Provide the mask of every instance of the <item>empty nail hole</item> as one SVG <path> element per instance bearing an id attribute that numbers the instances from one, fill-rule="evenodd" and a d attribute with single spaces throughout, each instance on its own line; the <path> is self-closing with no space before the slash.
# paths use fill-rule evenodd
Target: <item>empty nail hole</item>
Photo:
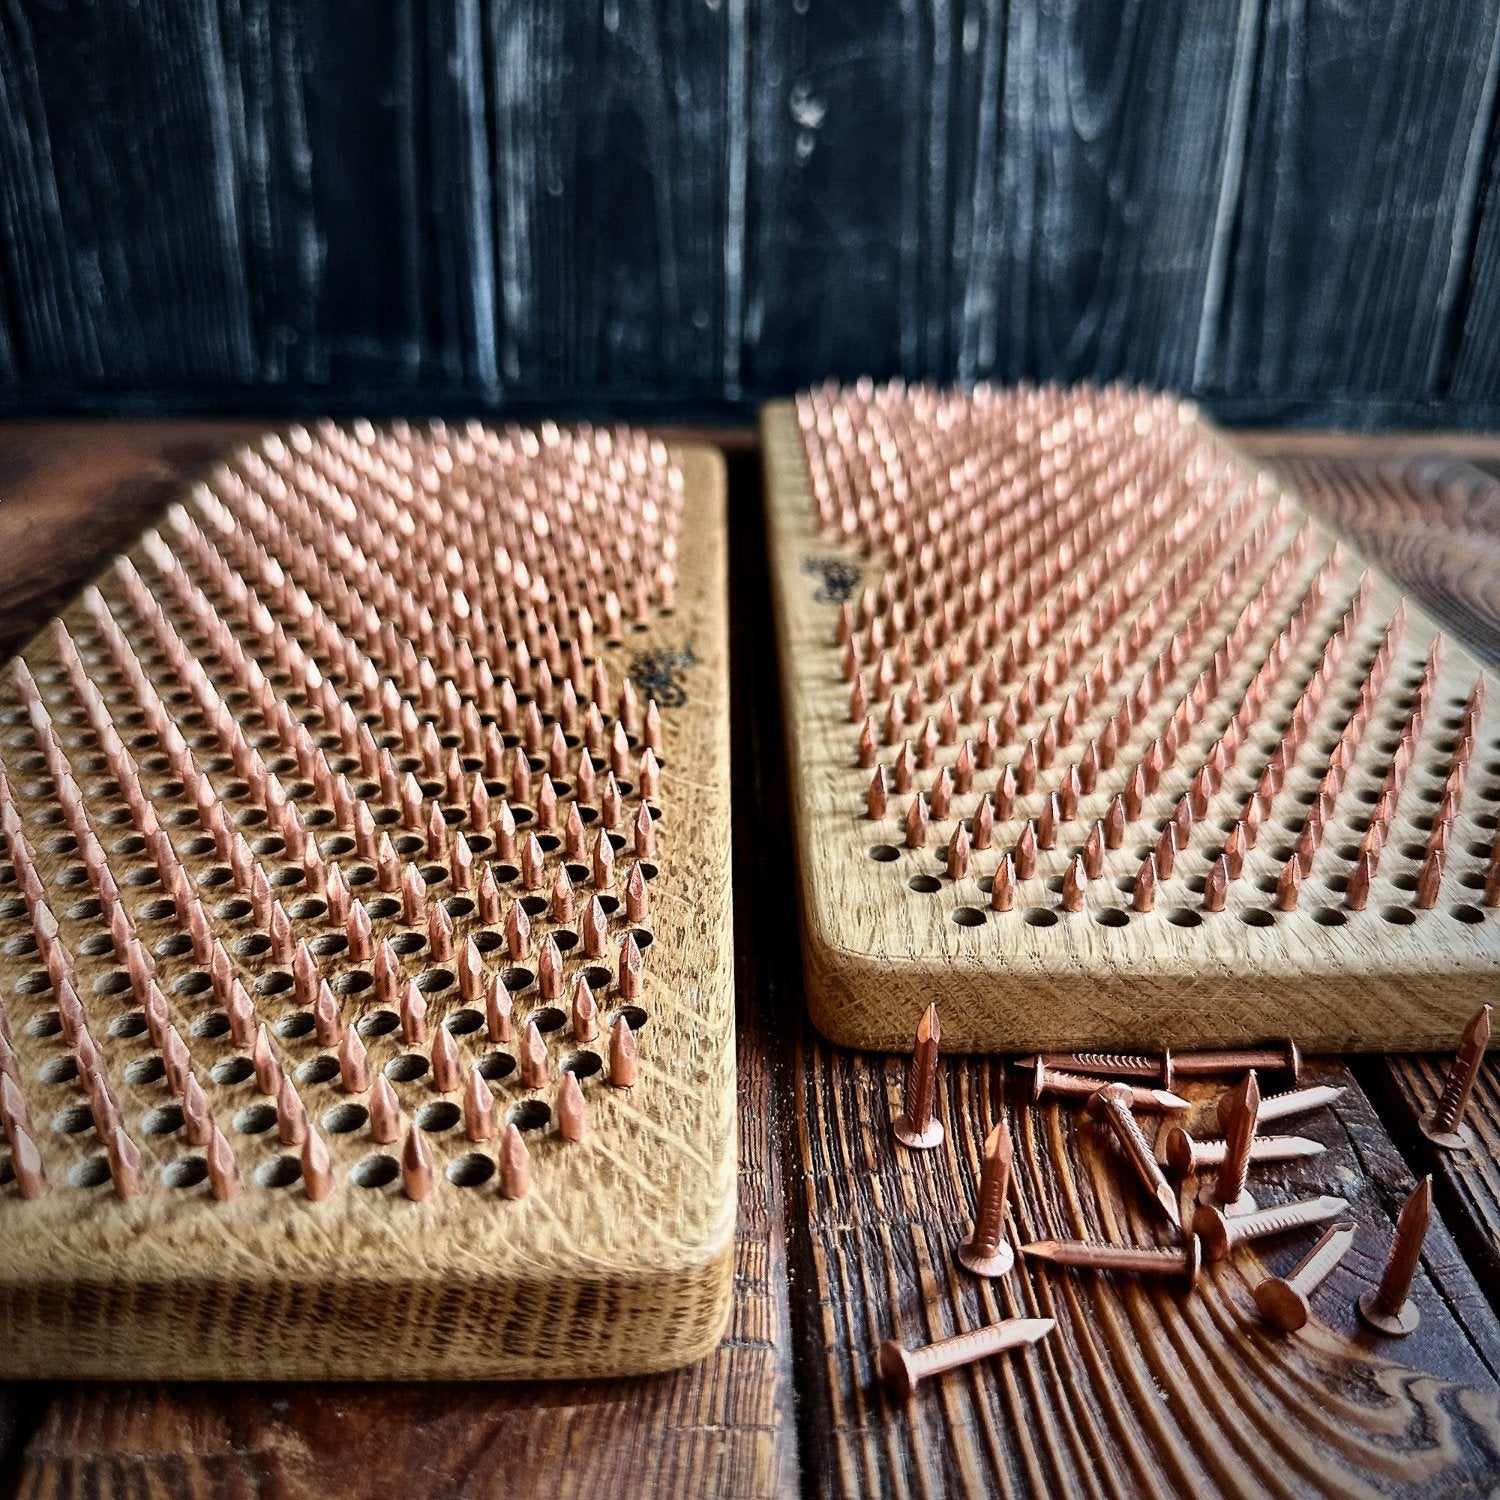
<path id="1" fill-rule="evenodd" d="M 1411 925 L 1416 921 L 1415 914 L 1408 908 L 1397 906 L 1387 906 L 1380 909 L 1380 916 L 1387 922 L 1393 925 Z"/>
<path id="2" fill-rule="evenodd" d="M 451 1034 L 460 1036 L 475 1033 L 485 1025 L 485 1018 L 479 1011 L 469 1008 L 462 1008 L 452 1012 L 444 1018 L 443 1024 Z"/>
<path id="3" fill-rule="evenodd" d="M 201 1157 L 193 1156 L 180 1159 L 167 1165 L 161 1172 L 161 1180 L 166 1186 L 174 1188 L 189 1188 L 202 1183 L 208 1176 L 206 1161 Z"/>
<path id="4" fill-rule="evenodd" d="M 199 970 L 192 970 L 180 976 L 171 983 L 172 993 L 189 996 L 203 993 L 211 988 L 211 978 L 206 972 Z"/>
<path id="5" fill-rule="evenodd" d="M 959 906 L 950 912 L 950 918 L 955 924 L 970 928 L 982 926 L 986 919 L 985 914 L 981 909 L 971 906 Z"/>
<path id="6" fill-rule="evenodd" d="M 429 1070 L 429 1063 L 427 1057 L 414 1053 L 404 1053 L 390 1060 L 384 1068 L 385 1075 L 390 1081 L 399 1083 L 414 1081 L 424 1076 Z"/>
<path id="7" fill-rule="evenodd" d="M 1239 913 L 1240 921 L 1247 925 L 1257 927 L 1268 927 L 1274 925 L 1275 918 L 1271 911 L 1261 908 L 1247 908 Z"/>
<path id="8" fill-rule="evenodd" d="M 330 1081 L 339 1075 L 339 1066 L 336 1059 L 325 1054 L 312 1058 L 297 1068 L 295 1075 L 298 1082 L 306 1084 L 316 1084 Z"/>
<path id="9" fill-rule="evenodd" d="M 1128 913 L 1116 908 L 1101 908 L 1094 913 L 1094 920 L 1100 925 L 1114 928 L 1127 927 L 1129 920 Z"/>
<path id="10" fill-rule="evenodd" d="M 941 882 L 936 878 L 929 875 L 921 874 L 912 876 L 907 882 L 910 889 L 915 892 L 923 894 L 929 894 L 937 892 L 941 887 Z"/>
<path id="11" fill-rule="evenodd" d="M 451 987 L 456 982 L 452 972 L 443 968 L 426 969 L 416 977 L 416 983 L 419 990 L 425 994 L 438 993 Z"/>
<path id="12" fill-rule="evenodd" d="M 448 1130 L 457 1125 L 461 1117 L 461 1111 L 457 1105 L 449 1101 L 433 1101 L 419 1108 L 415 1116 L 416 1125 L 423 1130 L 432 1133 L 436 1133 Z"/>
<path id="13" fill-rule="evenodd" d="M 109 1181 L 111 1176 L 107 1158 L 102 1155 L 92 1155 L 75 1164 L 68 1173 L 68 1181 L 73 1186 L 83 1188 L 95 1187 Z"/>
<path id="14" fill-rule="evenodd" d="M 306 1036 L 315 1029 L 315 1020 L 312 1014 L 306 1011 L 295 1011 L 284 1015 L 274 1023 L 273 1029 L 277 1035 L 285 1039 L 296 1039 Z"/>
<path id="15" fill-rule="evenodd" d="M 261 1164 L 255 1171 L 254 1181 L 260 1186 L 268 1188 L 285 1188 L 295 1183 L 301 1178 L 301 1166 L 298 1158 L 290 1155 L 279 1155 Z"/>
<path id="16" fill-rule="evenodd" d="M 266 972 L 256 979 L 255 986 L 257 993 L 268 996 L 283 993 L 293 987 L 293 978 L 289 971 L 274 969 Z"/>
<path id="17" fill-rule="evenodd" d="M 535 975 L 533 971 L 522 966 L 513 966 L 502 971 L 502 981 L 508 991 L 514 994 L 527 989 L 535 983 Z"/>
<path id="18" fill-rule="evenodd" d="M 598 1053 L 587 1050 L 571 1053 L 560 1064 L 561 1071 L 569 1073 L 580 1080 L 597 1075 L 602 1069 L 602 1060 Z"/>
<path id="19" fill-rule="evenodd" d="M 1454 919 L 1467 924 L 1476 924 L 1484 921 L 1484 914 L 1481 909 L 1469 904 L 1459 904 L 1450 907 L 1450 914 Z"/>
<path id="20" fill-rule="evenodd" d="M 1167 920 L 1174 925 L 1183 928 L 1193 928 L 1201 924 L 1201 914 L 1189 908 L 1173 908 L 1166 913 Z"/>
<path id="21" fill-rule="evenodd" d="M 196 1037 L 207 1038 L 215 1038 L 227 1034 L 231 1027 L 226 1012 L 215 1010 L 202 1013 L 195 1017 L 190 1026 L 191 1033 Z"/>
<path id="22" fill-rule="evenodd" d="M 277 1124 L 277 1110 L 269 1104 L 255 1104 L 241 1110 L 233 1117 L 232 1126 L 236 1131 L 246 1134 L 261 1134 Z"/>
<path id="23" fill-rule="evenodd" d="M 78 1134 L 94 1127 L 94 1119 L 90 1108 L 85 1105 L 76 1105 L 58 1111 L 52 1118 L 51 1127 L 54 1132 L 65 1134 Z"/>
<path id="24" fill-rule="evenodd" d="M 356 1028 L 360 1035 L 366 1038 L 386 1035 L 398 1029 L 400 1024 L 398 1012 L 387 1009 L 379 1009 L 361 1017 L 356 1023 Z"/>
<path id="25" fill-rule="evenodd" d="M 329 1134 L 341 1134 L 352 1133 L 363 1128 L 369 1117 L 368 1109 L 364 1106 L 352 1103 L 343 1103 L 335 1106 L 326 1111 L 321 1118 L 321 1128 Z"/>
<path id="26" fill-rule="evenodd" d="M 184 1123 L 184 1115 L 179 1105 L 172 1104 L 152 1108 L 141 1120 L 141 1128 L 144 1134 L 159 1135 L 169 1134 L 181 1129 Z"/>
<path id="27" fill-rule="evenodd" d="M 1344 925 L 1347 919 L 1345 914 L 1341 909 L 1332 907 L 1320 907 L 1313 909 L 1311 914 L 1314 921 L 1323 926 L 1335 927 Z"/>
<path id="28" fill-rule="evenodd" d="M 424 935 L 415 931 L 408 929 L 391 935 L 389 942 L 396 953 L 403 955 L 417 951 L 425 945 L 426 939 Z"/>
<path id="29" fill-rule="evenodd" d="M 367 1156 L 356 1162 L 350 1170 L 350 1180 L 357 1186 L 369 1189 L 384 1187 L 396 1180 L 401 1171 L 395 1157 L 382 1153 Z"/>
<path id="30" fill-rule="evenodd" d="M 639 1032 L 647 1023 L 649 1019 L 649 1014 L 643 1007 L 632 1005 L 627 1005 L 619 1008 L 611 1018 L 611 1025 L 617 1020 L 623 1018 L 632 1032 Z"/>
<path id="31" fill-rule="evenodd" d="M 532 1011 L 526 1019 L 535 1023 L 539 1032 L 547 1034 L 560 1030 L 566 1023 L 567 1017 L 562 1009 L 552 1006 L 544 1006 Z"/>
<path id="32" fill-rule="evenodd" d="M 373 986 L 373 978 L 371 974 L 362 970 L 348 970 L 334 978 L 330 983 L 330 989 L 337 995 L 343 996 L 357 994 L 369 989 Z"/>
<path id="33" fill-rule="evenodd" d="M 38 1070 L 38 1078 L 44 1083 L 62 1083 L 70 1081 L 77 1076 L 77 1067 L 75 1058 L 70 1054 L 48 1060 Z"/>
<path id="34" fill-rule="evenodd" d="M 476 1187 L 485 1183 L 494 1175 L 495 1166 L 491 1158 L 479 1152 L 470 1152 L 456 1158 L 447 1166 L 445 1174 L 450 1182 L 459 1187 Z"/>
<path id="35" fill-rule="evenodd" d="M 538 1099 L 528 1099 L 519 1102 L 507 1112 L 507 1122 L 515 1125 L 522 1133 L 545 1128 L 550 1121 L 551 1115 L 550 1106 Z"/>
<path id="36" fill-rule="evenodd" d="M 477 1061 L 476 1066 L 482 1077 L 490 1081 L 498 1081 L 507 1077 L 515 1071 L 517 1064 L 512 1056 L 503 1052 L 495 1051 L 486 1054 Z"/>
<path id="37" fill-rule="evenodd" d="M 1057 923 L 1058 917 L 1055 912 L 1047 908 L 1034 907 L 1026 910 L 1023 914 L 1023 920 L 1030 926 L 1041 928 L 1051 927 Z"/>

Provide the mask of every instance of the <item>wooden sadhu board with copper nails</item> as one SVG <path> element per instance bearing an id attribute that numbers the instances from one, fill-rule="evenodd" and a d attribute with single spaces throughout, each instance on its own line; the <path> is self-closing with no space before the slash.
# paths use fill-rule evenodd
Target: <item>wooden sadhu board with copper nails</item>
<path id="1" fill-rule="evenodd" d="M 237 451 L 31 643 L 0 686 L 0 1125 L 0 1373 L 7 1377 L 294 1378 L 568 1378 L 658 1370 L 698 1359 L 719 1340 L 730 1310 L 735 1176 L 723 468 L 718 454 L 617 429 L 355 426 L 295 428 Z"/>
<path id="2" fill-rule="evenodd" d="M 1500 702 L 1477 661 L 1184 402 L 1118 388 L 941 389 L 864 385 L 823 388 L 766 409 L 762 423 L 810 1008 L 819 1030 L 843 1045 L 907 1050 L 924 1007 L 939 1001 L 945 1047 L 963 1050 L 1210 1045 L 1287 1035 L 1319 1050 L 1449 1047 L 1469 1016 L 1500 989 Z"/>

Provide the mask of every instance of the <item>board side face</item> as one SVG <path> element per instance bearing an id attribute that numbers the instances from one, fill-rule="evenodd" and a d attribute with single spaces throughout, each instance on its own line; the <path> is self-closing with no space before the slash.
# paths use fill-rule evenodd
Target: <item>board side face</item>
<path id="1" fill-rule="evenodd" d="M 385 889 L 334 808 L 316 799 L 250 706 L 234 712 L 305 819 L 308 834 L 370 912 L 375 957 L 350 957 L 347 940 L 267 828 L 157 644 L 116 567 L 96 587 L 234 819 L 331 987 L 345 1035 L 359 1035 L 371 1079 L 386 1078 L 399 1105 L 397 1138 L 375 1140 L 371 1089 L 345 1088 L 341 1051 L 323 1043 L 286 960 L 277 955 L 154 738 L 142 735 L 130 682 L 103 672 L 104 702 L 139 765 L 143 788 L 276 1054 L 328 1156 L 331 1192 L 312 1202 L 299 1148 L 282 1142 L 281 1098 L 262 1089 L 254 1054 L 226 1021 L 218 976 L 193 948 L 127 803 L 115 788 L 50 626 L 23 651 L 102 848 L 215 1127 L 232 1149 L 240 1191 L 221 1202 L 133 984 L 119 957 L 14 677 L 0 685 L 0 759 L 120 1121 L 137 1153 L 142 1191 L 121 1199 L 33 925 L 10 840 L 0 874 L 0 998 L 46 1191 L 23 1197 L 13 1139 L 0 1159 L 0 1372 L 9 1377 L 256 1379 L 575 1379 L 667 1369 L 702 1357 L 722 1337 L 731 1309 L 735 1196 L 735 1093 L 729 843 L 725 489 L 721 455 L 689 444 L 668 450 L 620 435 L 636 462 L 669 470 L 682 498 L 680 522 L 665 530 L 673 585 L 608 640 L 601 620 L 597 651 L 611 689 L 635 693 L 612 887 L 586 867 L 602 817 L 569 775 L 557 777 L 558 818 L 534 889 L 494 838 L 478 837 L 468 893 L 373 784 L 354 788 L 424 874 L 433 907 L 451 908 L 452 953 L 439 958 L 431 931 Z M 275 467 L 293 440 L 274 435 L 234 456 L 128 554 L 176 627 L 189 623 L 160 566 L 185 521 L 217 541 L 212 504 L 248 473 Z M 396 991 L 415 981 L 427 1007 L 427 1034 L 413 1039 L 377 974 L 382 939 L 397 953 Z M 61 615 L 92 677 L 107 654 L 87 594 Z M 476 909 L 486 868 L 497 879 L 502 917 L 524 902 L 532 948 L 517 958 L 506 926 Z M 373 428 L 296 430 L 328 475 Z M 473 833 L 473 811 L 422 764 L 425 813 L 438 805 L 451 829 Z M 648 700 L 658 707 L 659 785 L 648 794 L 638 774 Z M 432 1190 L 416 1200 L 405 1191 L 405 1141 L 415 1134 L 425 1149 Z M 466 1089 L 478 1074 L 492 1103 L 493 1132 L 471 1138 Z M 615 1087 L 613 1041 L 621 1018 L 634 1044 L 634 1084 Z M 530 1189 L 509 1198 L 506 1126 L 516 1124 Z M 487 1000 L 499 974 L 513 1004 L 509 1035 L 496 1039 Z M 585 903 L 597 895 L 608 918 L 599 956 L 586 954 Z M 573 1079 L 583 1102 L 582 1138 L 563 1138 L 563 1085 Z M 456 1053 L 461 1087 L 441 1088 L 434 1061 L 440 1031 Z M 540 952 L 550 936 L 562 957 L 558 992 L 543 997 Z M 522 1081 L 531 1020 L 546 1056 L 536 1087 Z M 567 808 L 591 815 L 581 866 L 568 842 Z M 625 933 L 643 956 L 638 987 L 621 994 Z M 572 1009 L 583 970 L 597 1013 L 591 1036 Z M 631 919 L 625 900 L 637 865 L 646 876 L 647 913 Z M 568 863 L 577 909 L 560 918 L 553 878 Z M 462 971 L 469 937 L 482 955 L 483 985 L 471 994 Z M 519 834 L 542 827 L 537 771 Z M 643 806 L 652 814 L 653 843 L 644 855 L 633 822 Z M 208 659 L 209 680 L 227 688 L 222 659 Z M 289 576 L 306 560 L 283 546 Z M 615 751 L 597 755 L 601 783 Z"/>
<path id="2" fill-rule="evenodd" d="M 841 1045 L 908 1051 L 922 1010 L 940 1003 L 944 1045 L 960 1051 L 1212 1045 L 1290 1035 L 1305 1046 L 1330 1050 L 1413 1050 L 1448 1045 L 1465 1020 L 1500 989 L 1500 919 L 1483 897 L 1500 803 L 1500 727 L 1493 690 L 1482 696 L 1462 796 L 1447 822 L 1446 861 L 1435 906 L 1423 910 L 1415 890 L 1453 753 L 1455 728 L 1483 667 L 1450 637 L 1443 640 L 1425 718 L 1363 910 L 1350 905 L 1347 881 L 1439 627 L 1185 405 L 1169 414 L 1239 499 L 1233 517 L 1206 510 L 1173 541 L 1182 556 L 1219 521 L 1225 529 L 1197 577 L 1161 616 L 1141 655 L 1170 642 L 1217 583 L 1213 610 L 1133 732 L 1036 859 L 1035 875 L 1015 880 L 1011 910 L 991 909 L 996 868 L 1144 670 L 1133 660 L 1005 818 L 996 815 L 989 849 L 971 848 L 963 877 L 950 878 L 947 845 L 960 821 L 970 835 L 980 798 L 995 808 L 998 779 L 1055 711 L 1070 677 L 1011 736 L 942 819 L 930 817 L 925 847 L 908 848 L 904 818 L 916 793 L 930 806 L 934 780 L 1003 700 L 984 701 L 915 771 L 910 792 L 894 789 L 894 760 L 934 707 L 888 735 L 879 694 L 866 693 L 889 795 L 885 817 L 867 816 L 873 766 L 860 764 L 860 730 L 838 626 L 841 605 L 857 623 L 863 591 L 880 591 L 889 560 L 817 524 L 798 405 L 787 401 L 765 409 L 762 433 L 809 1000 L 818 1029 Z M 1072 862 L 1141 757 L 1284 558 L 1279 590 L 1243 634 L 1240 650 L 1115 848 L 1104 848 L 1099 876 L 1083 881 L 1083 911 L 1065 910 L 1061 886 Z M 1226 771 L 1146 912 L 1134 910 L 1134 881 L 1277 641 L 1315 582 L 1322 592 Z M 1360 605 L 1293 763 L 1219 911 L 1205 909 L 1205 884 L 1282 731 L 1356 597 Z M 1278 884 L 1365 679 L 1398 611 L 1405 615 L 1293 910 L 1278 909 Z M 981 659 L 1026 636 L 1024 612 Z M 1084 654 L 1089 662 L 1122 635 L 1124 619 Z M 1260 549 L 1236 574 L 1229 565 L 1253 540 Z M 868 683 L 878 655 L 867 650 L 859 668 Z M 1060 598 L 1066 576 L 1041 601 Z"/>

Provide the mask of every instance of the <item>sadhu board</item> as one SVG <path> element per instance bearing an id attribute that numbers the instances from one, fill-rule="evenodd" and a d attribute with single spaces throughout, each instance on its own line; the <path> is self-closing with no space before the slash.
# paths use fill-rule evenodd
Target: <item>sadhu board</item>
<path id="1" fill-rule="evenodd" d="M 1201 416 L 1176 398 L 1114 387 L 937 388 L 864 384 L 816 389 L 764 411 L 762 431 L 809 998 L 814 1023 L 837 1043 L 908 1050 L 922 1010 L 938 1002 L 944 1046 L 968 1051 L 1225 1044 L 1280 1036 L 1329 1050 L 1449 1047 L 1465 1020 L 1500 988 L 1499 720 L 1479 663 Z"/>
<path id="2" fill-rule="evenodd" d="M 293 427 L 235 452 L 4 669 L 0 697 L 0 1286 L 0 1375 L 126 1378 L 574 1378 L 661 1369 L 701 1357 L 721 1336 L 731 1307 L 735 1161 L 728 817 L 724 487 L 720 457 L 622 429 L 355 425 Z"/>

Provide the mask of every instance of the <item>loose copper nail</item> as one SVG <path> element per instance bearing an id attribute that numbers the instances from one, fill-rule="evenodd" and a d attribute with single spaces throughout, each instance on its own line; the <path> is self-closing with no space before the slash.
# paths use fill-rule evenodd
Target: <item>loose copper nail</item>
<path id="1" fill-rule="evenodd" d="M 1215 1074 L 1238 1073 L 1286 1073 L 1294 1084 L 1302 1075 L 1302 1053 L 1291 1037 L 1276 1047 L 1246 1047 L 1242 1049 L 1219 1049 L 1212 1052 L 1173 1052 L 1172 1061 L 1173 1072 L 1180 1079 L 1211 1079 Z M 1262 1119 L 1268 1118 L 1262 1109 Z"/>
<path id="2" fill-rule="evenodd" d="M 943 1126 L 934 1113 L 941 1028 L 935 1002 L 925 1011 L 917 1026 L 913 1054 L 907 1070 L 903 1109 L 894 1122 L 893 1130 L 897 1140 L 910 1148 L 930 1149 L 940 1144 L 944 1137 Z"/>
<path id="3" fill-rule="evenodd" d="M 1196 1282 L 1201 1269 L 1201 1245 L 1196 1235 L 1192 1235 L 1179 1247 L 1144 1247 L 1080 1241 L 1044 1240 L 1021 1245 L 1021 1253 L 1030 1259 L 1062 1265 L 1149 1275 L 1182 1276 L 1190 1285 Z"/>
<path id="4" fill-rule="evenodd" d="M 1306 1325 L 1311 1315 L 1309 1296 L 1341 1261 L 1354 1239 L 1357 1226 L 1349 1219 L 1331 1224 L 1308 1253 L 1286 1277 L 1268 1277 L 1255 1287 L 1254 1297 L 1258 1311 L 1267 1322 L 1282 1331 L 1295 1331 Z"/>
<path id="5" fill-rule="evenodd" d="M 1054 1067 L 1041 1056 L 1022 1061 L 1022 1065 L 1031 1067 L 1034 1075 L 1033 1099 L 1037 1102 L 1046 1097 L 1070 1097 L 1092 1099 L 1108 1082 L 1103 1079 L 1080 1075 Z M 1184 1111 L 1190 1108 L 1189 1101 L 1164 1088 L 1118 1085 L 1116 1087 L 1128 1087 L 1130 1108 L 1153 1112 L 1169 1112 Z"/>
<path id="6" fill-rule="evenodd" d="M 1218 1207 L 1227 1215 L 1240 1215 L 1254 1211 L 1257 1205 L 1248 1188 L 1248 1175 L 1258 1123 L 1260 1098 L 1256 1074 L 1252 1069 L 1232 1095 L 1233 1107 L 1226 1135 L 1224 1157 L 1215 1179 L 1199 1190 L 1198 1202 Z"/>
<path id="7" fill-rule="evenodd" d="M 526 1197 L 530 1187 L 530 1164 L 528 1152 L 518 1127 L 513 1123 L 507 1123 L 503 1134 L 499 1155 L 501 1197 L 514 1200 Z"/>
<path id="8" fill-rule="evenodd" d="M 626 1018 L 622 1015 L 617 1017 L 610 1034 L 609 1059 L 609 1082 L 614 1087 L 633 1087 L 637 1078 L 637 1043 Z"/>
<path id="9" fill-rule="evenodd" d="M 1348 1202 L 1340 1197 L 1325 1195 L 1230 1218 L 1211 1205 L 1200 1205 L 1195 1212 L 1192 1224 L 1193 1232 L 1202 1238 L 1208 1261 L 1222 1261 L 1237 1244 L 1287 1232 L 1293 1229 L 1326 1222 L 1347 1210 Z"/>
<path id="10" fill-rule="evenodd" d="M 1419 1263 L 1431 1216 L 1432 1178 L 1429 1174 L 1421 1179 L 1404 1204 L 1399 1214 L 1389 1255 L 1378 1285 L 1358 1298 L 1357 1305 L 1361 1318 L 1375 1330 L 1390 1336 L 1405 1336 L 1414 1331 L 1420 1320 L 1419 1310 L 1409 1296 Z"/>
<path id="11" fill-rule="evenodd" d="M 975 1220 L 971 1232 L 960 1243 L 957 1253 L 960 1262 L 975 1275 L 991 1278 L 1007 1275 L 1014 1262 L 1014 1253 L 1004 1234 L 1004 1217 L 1013 1159 L 1013 1149 L 1008 1126 L 1002 1121 L 993 1128 L 985 1140 Z"/>
<path id="12" fill-rule="evenodd" d="M 1419 1128 L 1430 1141 L 1448 1150 L 1473 1150 L 1476 1143 L 1472 1130 L 1463 1120 L 1490 1038 L 1490 1005 L 1483 1005 L 1467 1024 L 1441 1095 L 1432 1111 L 1419 1118 Z"/>
<path id="13" fill-rule="evenodd" d="M 472 1143 L 490 1140 L 494 1133 L 494 1100 L 487 1083 L 477 1067 L 472 1067 L 469 1072 L 463 1103 L 463 1118 L 465 1135 Z"/>
<path id="14" fill-rule="evenodd" d="M 300 1159 L 304 1194 L 312 1202 L 322 1201 L 332 1194 L 334 1184 L 331 1160 L 325 1144 L 317 1130 L 308 1129 L 301 1143 Z"/>
<path id="15" fill-rule="evenodd" d="M 909 1350 L 895 1340 L 888 1340 L 880 1346 L 878 1361 L 882 1382 L 889 1393 L 898 1400 L 908 1400 L 922 1379 L 1016 1348 L 1036 1343 L 1055 1327 L 1055 1320 L 1048 1318 L 1006 1320 Z"/>
<path id="16" fill-rule="evenodd" d="M 1179 1177 L 1223 1165 L 1228 1148 L 1226 1140 L 1197 1140 L 1182 1127 L 1174 1126 L 1167 1130 L 1162 1152 L 1167 1166 Z M 1305 1159 L 1324 1153 L 1325 1147 L 1319 1142 L 1304 1137 L 1256 1135 L 1251 1143 L 1249 1155 L 1251 1162 L 1281 1162 Z"/>
<path id="17" fill-rule="evenodd" d="M 401 1156 L 401 1171 L 405 1196 L 416 1203 L 429 1198 L 434 1188 L 434 1174 L 430 1150 L 420 1129 L 414 1124 L 408 1128 Z"/>
<path id="18" fill-rule="evenodd" d="M 1089 1114 L 1104 1121 L 1112 1131 L 1140 1181 L 1173 1227 L 1180 1233 L 1182 1229 L 1181 1211 L 1177 1195 L 1163 1173 L 1130 1110 L 1132 1090 L 1124 1084 L 1106 1084 L 1090 1099 L 1086 1108 Z"/>
<path id="19" fill-rule="evenodd" d="M 1261 1098 L 1258 1120 L 1261 1125 L 1325 1107 L 1338 1099 L 1346 1090 L 1341 1086 L 1319 1085 Z M 1217 1117 L 1221 1128 L 1226 1128 L 1233 1113 L 1234 1099 L 1233 1094 L 1227 1093 L 1218 1100 Z M 1264 1070 L 1261 1063 L 1250 1064 Z"/>
<path id="20" fill-rule="evenodd" d="M 400 1122 L 400 1107 L 393 1086 L 382 1072 L 375 1076 L 368 1103 L 370 1119 L 369 1124 L 371 1139 L 378 1144 L 392 1144 L 399 1138 Z"/>
<path id="21" fill-rule="evenodd" d="M 582 1140 L 586 1132 L 587 1110 L 582 1090 L 575 1075 L 571 1072 L 564 1072 L 557 1096 L 557 1110 L 558 1132 L 562 1139 L 573 1142 Z"/>

